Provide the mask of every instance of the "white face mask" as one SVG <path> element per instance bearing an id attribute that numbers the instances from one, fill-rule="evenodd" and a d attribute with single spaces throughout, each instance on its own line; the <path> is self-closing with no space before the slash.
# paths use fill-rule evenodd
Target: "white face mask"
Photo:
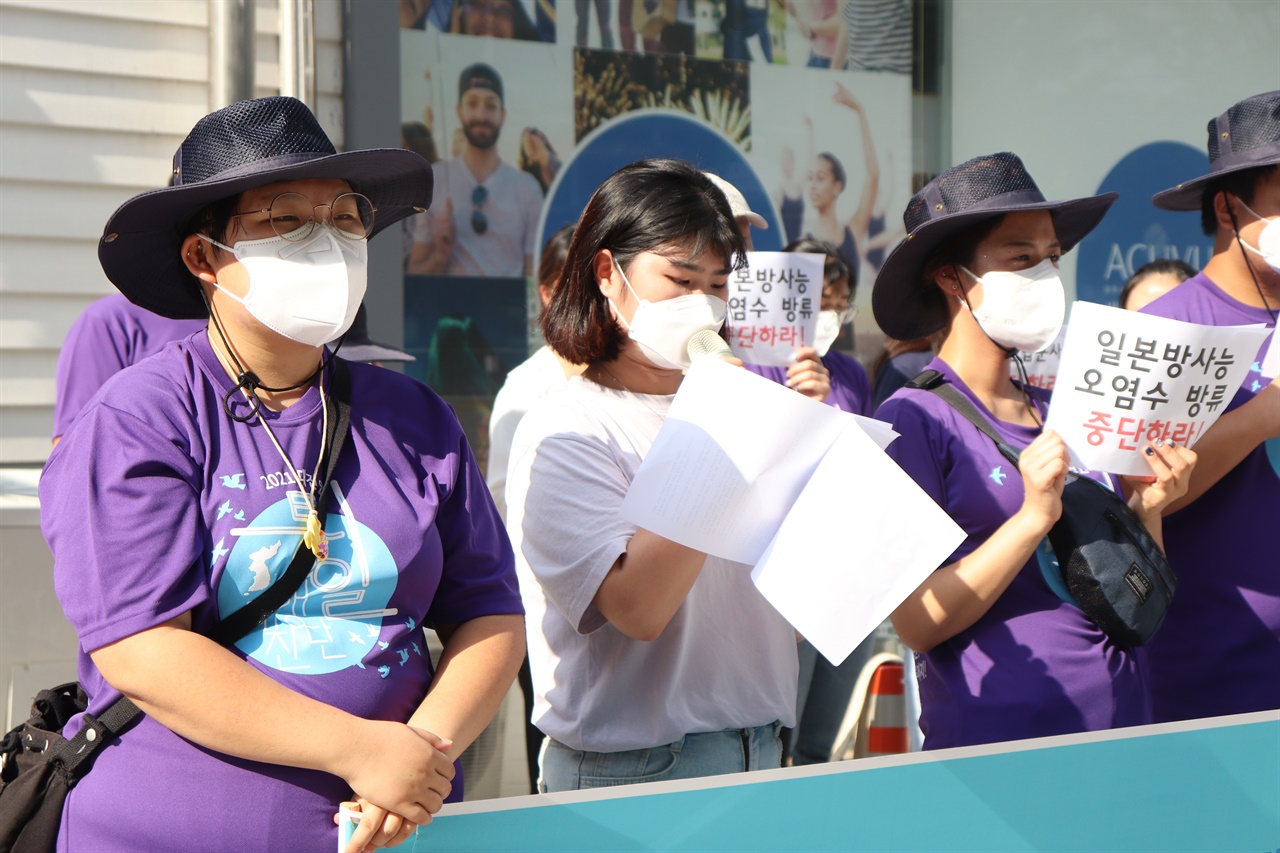
<path id="1" fill-rule="evenodd" d="M 1056 266 L 1047 258 L 1034 267 L 1021 271 L 991 271 L 981 278 L 963 266 L 964 271 L 983 285 L 982 303 L 972 313 L 982 329 L 991 339 L 1004 348 L 1039 353 L 1056 339 L 1065 319 L 1065 292 Z"/>
<path id="2" fill-rule="evenodd" d="M 234 254 L 249 275 L 249 287 L 243 298 L 218 287 L 226 295 L 240 303 L 258 321 L 290 340 L 312 346 L 319 346 L 340 338 L 352 324 L 367 287 L 367 241 L 343 235 L 327 224 L 322 224 L 304 241 L 291 242 L 281 237 L 240 241 L 230 248 L 201 234 L 203 239 Z"/>
<path id="3" fill-rule="evenodd" d="M 842 311 L 828 310 L 821 310 L 818 315 L 814 346 L 820 357 L 825 355 L 838 337 L 843 326 L 848 324 L 856 316 L 857 310 L 856 306 L 850 306 Z"/>
<path id="4" fill-rule="evenodd" d="M 658 302 L 640 299 L 615 260 L 614 264 L 626 286 L 639 303 L 630 322 L 626 321 L 616 305 L 609 300 L 619 320 L 627 329 L 629 338 L 637 344 L 646 358 L 658 368 L 686 370 L 692 363 L 687 350 L 689 342 L 695 334 L 703 330 L 718 331 L 724 322 L 727 306 L 724 300 L 709 294 L 693 293 Z"/>
<path id="5" fill-rule="evenodd" d="M 1251 246 L 1240 237 L 1241 244 L 1248 250 L 1262 258 L 1275 272 L 1280 273 L 1280 217 L 1267 219 L 1259 215 L 1241 201 L 1241 205 L 1251 214 L 1258 219 L 1266 223 L 1257 239 L 1258 247 Z"/>

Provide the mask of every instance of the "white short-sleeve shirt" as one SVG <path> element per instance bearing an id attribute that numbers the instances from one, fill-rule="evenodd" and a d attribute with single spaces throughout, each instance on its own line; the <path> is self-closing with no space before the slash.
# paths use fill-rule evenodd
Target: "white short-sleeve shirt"
<path id="1" fill-rule="evenodd" d="M 794 631 L 750 582 L 750 567 L 710 556 L 686 599 L 661 635 L 650 643 L 633 640 L 614 628 L 592 603 L 599 586 L 637 529 L 619 517 L 619 509 L 635 474 L 658 433 L 672 397 L 630 394 L 577 377 L 533 408 L 519 424 L 513 444 L 507 484 L 507 526 L 516 552 L 518 577 L 525 606 L 530 661 L 535 695 L 533 721 L 544 733 L 574 749 L 605 752 L 652 747 L 672 742 L 686 734 L 764 725 L 776 721 L 794 725 L 797 683 L 797 656 Z"/>
<path id="2" fill-rule="evenodd" d="M 509 372 L 494 401 L 489 426 L 489 450 L 487 464 L 486 480 L 495 504 L 504 520 L 506 516 L 505 487 L 512 442 L 517 427 L 527 411 L 536 403 L 564 385 L 566 376 L 559 360 L 551 349 L 544 345 L 526 360 Z"/>
<path id="3" fill-rule="evenodd" d="M 477 207 L 472 200 L 473 191 L 479 185 L 463 158 L 459 156 L 433 165 L 434 175 L 433 201 L 428 215 L 414 216 L 412 242 L 430 244 L 435 211 L 441 211 L 445 197 L 451 201 L 456 234 L 451 261 L 446 271 L 450 274 L 495 277 L 524 276 L 525 259 L 533 257 L 539 216 L 543 199 L 541 189 L 533 177 L 504 162 L 482 183 L 489 193 L 480 208 L 488 225 L 483 234 L 478 234 L 472 224 L 472 216 Z"/>

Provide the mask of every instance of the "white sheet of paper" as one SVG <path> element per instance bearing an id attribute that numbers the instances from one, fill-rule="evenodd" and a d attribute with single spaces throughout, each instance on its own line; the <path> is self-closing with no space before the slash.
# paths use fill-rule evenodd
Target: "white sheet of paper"
<path id="1" fill-rule="evenodd" d="M 824 255 L 812 253 L 747 252 L 748 267 L 730 274 L 728 281 L 727 329 L 733 353 L 747 363 L 770 366 L 787 366 L 793 362 L 795 349 L 806 346 L 813 346 L 823 286 Z"/>
<path id="2" fill-rule="evenodd" d="M 620 511 L 624 519 L 681 544 L 727 559 L 755 565 L 828 448 L 853 417 L 750 372 L 715 359 L 697 359 L 683 381 L 660 432 L 636 474 Z"/>
<path id="3" fill-rule="evenodd" d="M 1192 447 L 1221 414 L 1239 388 L 1269 330 L 1262 325 L 1222 327 L 1194 324 L 1087 302 L 1074 303 L 1046 426 L 1058 432 L 1067 444 L 1075 465 L 1118 474 L 1147 475 L 1151 471 L 1141 453 L 1146 443 L 1160 438 Z"/>
<path id="4" fill-rule="evenodd" d="M 859 415 L 853 414 L 849 415 L 877 445 L 882 450 L 886 449 L 899 435 L 890 423 Z"/>
<path id="5" fill-rule="evenodd" d="M 1267 350 L 1260 363 L 1261 374 L 1264 378 L 1273 379 L 1280 376 L 1280 335 L 1273 330 L 1268 343 Z"/>
<path id="6" fill-rule="evenodd" d="M 965 540 L 965 532 L 887 455 L 861 430 L 846 427 L 825 456 L 752 573 L 753 582 L 774 607 L 832 663 L 838 665 Z"/>

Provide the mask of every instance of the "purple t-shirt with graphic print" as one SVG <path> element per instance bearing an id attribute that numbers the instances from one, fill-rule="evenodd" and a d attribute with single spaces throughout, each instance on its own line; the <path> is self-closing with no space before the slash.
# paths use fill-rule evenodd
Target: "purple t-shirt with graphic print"
<path id="1" fill-rule="evenodd" d="M 1194 503 L 1165 519 L 1164 536 L 1167 554 L 1178 579 L 1178 588 L 1163 625 L 1147 647 L 1155 720 L 1172 721 L 1280 708 L 1280 555 L 1276 548 L 1275 527 L 1280 518 L 1280 439 L 1270 439 L 1252 450 L 1247 457 Z M 1143 308 L 1143 312 L 1189 322 L 1219 326 L 1264 324 L 1274 329 L 1275 321 L 1265 309 L 1239 303 L 1201 272 Z M 1235 357 L 1251 361 L 1251 369 L 1225 411 L 1242 406 L 1269 383 L 1259 370 L 1268 346 L 1278 346 L 1273 332 L 1258 353 L 1237 353 Z"/>
<path id="2" fill-rule="evenodd" d="M 132 303 L 123 294 L 117 293 L 92 302 L 71 326 L 59 355 L 56 373 L 56 393 L 52 436 L 56 438 L 65 434 L 80 411 L 112 375 L 159 351 L 170 342 L 186 337 L 206 326 L 207 320 L 174 320 L 157 315 Z"/>
<path id="3" fill-rule="evenodd" d="M 1076 606 L 1063 600 L 1049 584 L 1041 562 L 1052 558 L 1045 542 L 977 623 L 916 658 L 926 750 L 1145 724 L 1151 720 L 1145 672 L 1133 654 L 1114 645 Z M 1025 494 L 1020 472 L 1003 457 L 994 443 L 941 398 L 929 391 L 903 387 L 877 410 L 876 417 L 891 422 L 900 435 L 886 451 L 969 535 L 944 564 L 950 564 L 973 552 L 1021 507 Z M 996 420 L 944 361 L 937 357 L 929 365 L 967 396 L 1009 445 L 1025 449 L 1041 430 Z M 1048 392 L 1032 389 L 1044 401 Z"/>
<path id="4" fill-rule="evenodd" d="M 86 653 L 191 611 L 195 630 L 204 631 L 260 593 L 285 570 L 301 537 L 307 510 L 290 472 L 261 426 L 233 422 L 223 410 L 223 397 L 233 388 L 201 331 L 109 380 L 49 459 L 40 484 L 43 529 L 55 556 L 55 590 L 80 639 L 79 674 L 97 714 L 117 697 Z M 325 521 L 331 550 L 292 599 L 234 648 L 249 664 L 290 689 L 366 718 L 406 721 L 423 699 L 433 675 L 422 626 L 521 612 L 511 547 L 453 411 L 429 389 L 397 372 L 352 363 L 351 431 L 336 469 Z M 199 748 L 145 716 L 104 752 L 67 801 L 59 843 L 60 850 L 333 850 L 338 842 L 332 815 L 351 792 L 344 780 L 328 774 L 237 759 Z M 289 409 L 268 415 L 270 426 L 307 484 L 320 452 L 322 405 L 315 387 Z"/>
<path id="5" fill-rule="evenodd" d="M 866 371 L 858 361 L 842 352 L 831 350 L 821 358 L 830 375 L 831 390 L 825 402 L 843 411 L 860 415 L 870 415 L 870 384 Z M 787 367 L 745 364 L 747 370 L 782 385 L 787 383 Z"/>

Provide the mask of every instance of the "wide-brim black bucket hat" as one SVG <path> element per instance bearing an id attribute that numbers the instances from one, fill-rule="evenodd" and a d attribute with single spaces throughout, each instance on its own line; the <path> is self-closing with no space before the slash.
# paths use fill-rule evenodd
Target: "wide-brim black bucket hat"
<path id="1" fill-rule="evenodd" d="M 1209 173 L 1156 194 L 1151 201 L 1159 208 L 1171 211 L 1195 211 L 1201 209 L 1203 193 L 1214 180 L 1234 172 L 1280 164 L 1280 89 L 1248 98 L 1234 105 L 1221 115 L 1209 121 L 1207 127 L 1207 150 L 1210 162 Z"/>
<path id="2" fill-rule="evenodd" d="M 1044 210 L 1050 212 L 1063 253 L 1067 252 L 1096 227 L 1118 195 L 1114 193 L 1062 201 L 1047 201 L 1016 154 L 1004 152 L 974 158 L 942 173 L 911 198 L 903 216 L 907 236 L 897 244 L 880 269 L 873 286 L 872 305 L 876 321 L 886 335 L 901 340 L 921 339 L 943 328 L 949 318 L 945 299 L 934 283 L 924 281 L 923 272 L 929 258 L 948 238 L 976 223 L 1012 212 Z"/>
<path id="3" fill-rule="evenodd" d="M 432 166 L 417 153 L 401 149 L 368 149 L 338 153 L 309 108 L 299 100 L 285 96 L 240 101 L 205 116 L 195 126 L 174 155 L 172 186 L 143 193 L 122 204 L 108 220 L 99 244 L 99 258 L 105 274 L 130 301 L 157 314 L 174 319 L 203 318 L 208 315 L 197 282 L 180 259 L 180 245 L 194 216 L 208 205 L 262 185 L 299 179 L 343 179 L 371 200 L 376 210 L 371 236 L 402 219 L 428 207 L 432 197 Z"/>

